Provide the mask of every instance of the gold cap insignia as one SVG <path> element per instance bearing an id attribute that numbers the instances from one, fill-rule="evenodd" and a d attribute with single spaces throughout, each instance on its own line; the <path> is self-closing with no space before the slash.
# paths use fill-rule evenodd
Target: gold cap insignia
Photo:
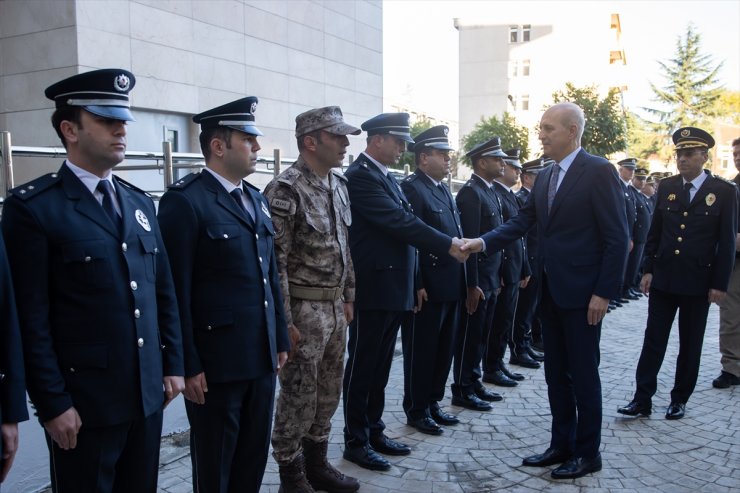
<path id="1" fill-rule="evenodd" d="M 689 129 L 685 129 L 681 131 L 681 137 L 686 137 L 690 136 L 690 131 Z"/>
<path id="2" fill-rule="evenodd" d="M 676 195 L 672 193 L 668 195 L 668 200 L 671 201 L 675 201 L 676 199 Z"/>
<path id="3" fill-rule="evenodd" d="M 706 196 L 705 200 L 705 204 L 706 202 L 707 206 L 711 206 L 716 202 L 716 198 L 715 194 L 711 193 L 710 193 Z"/>

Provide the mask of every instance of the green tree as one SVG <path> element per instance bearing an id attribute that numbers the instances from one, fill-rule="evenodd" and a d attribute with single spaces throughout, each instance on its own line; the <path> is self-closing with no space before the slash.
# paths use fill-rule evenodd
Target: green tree
<path id="1" fill-rule="evenodd" d="M 740 125 L 740 91 L 722 90 L 716 101 L 714 111 L 718 118 L 719 119 L 727 123 L 737 124 Z"/>
<path id="2" fill-rule="evenodd" d="M 486 142 L 496 136 L 500 137 L 502 145 L 504 150 L 518 147 L 520 150 L 520 159 L 525 162 L 529 157 L 529 149 L 528 145 L 529 135 L 528 129 L 524 126 L 518 124 L 513 116 L 505 111 L 500 119 L 496 115 L 487 119 L 481 118 L 470 133 L 463 137 L 462 141 L 464 150 L 461 154 L 468 151 L 478 144 Z M 466 157 L 462 157 L 462 161 L 469 165 L 471 161 Z"/>
<path id="3" fill-rule="evenodd" d="M 663 155 L 668 148 L 672 152 L 672 148 L 664 146 L 664 136 L 653 129 L 650 123 L 642 118 L 637 114 L 629 111 L 626 116 L 628 143 L 626 151 L 629 156 L 644 159 L 648 159 L 658 157 L 663 160 L 671 157 Z"/>
<path id="4" fill-rule="evenodd" d="M 584 132 L 581 142 L 582 147 L 590 153 L 601 156 L 607 156 L 617 152 L 624 151 L 627 147 L 627 124 L 625 115 L 621 105 L 620 92 L 616 89 L 610 89 L 604 98 L 600 100 L 596 86 L 580 88 L 575 87 L 572 83 L 566 83 L 565 90 L 553 92 L 553 99 L 554 103 L 563 102 L 573 102 L 583 109 L 586 121 Z"/>
<path id="5" fill-rule="evenodd" d="M 426 116 L 420 116 L 410 127 L 410 132 L 413 137 L 428 129 L 436 125 Z M 394 168 L 404 170 L 404 165 L 408 164 L 412 173 L 416 169 L 415 162 L 415 154 L 412 152 L 405 152 L 400 159 L 398 164 L 393 166 Z"/>
<path id="6" fill-rule="evenodd" d="M 718 73 L 723 63 L 715 64 L 711 56 L 701 53 L 701 35 L 694 30 L 693 24 L 688 24 L 685 37 L 678 37 L 675 56 L 666 62 L 658 61 L 661 72 L 665 80 L 665 85 L 661 88 L 652 83 L 650 84 L 655 96 L 654 100 L 663 108 L 643 108 L 651 115 L 658 119 L 654 127 L 668 137 L 675 129 L 685 126 L 705 126 L 713 117 L 718 116 L 717 100 L 721 97 L 722 89 L 718 82 Z"/>

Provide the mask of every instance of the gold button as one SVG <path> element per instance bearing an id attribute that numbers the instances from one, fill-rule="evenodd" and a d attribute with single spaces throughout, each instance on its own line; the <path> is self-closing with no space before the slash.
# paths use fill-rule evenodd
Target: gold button
<path id="1" fill-rule="evenodd" d="M 681 224 L 680 227 L 680 229 L 683 229 L 681 230 L 685 229 L 685 225 L 683 224 Z"/>
<path id="2" fill-rule="evenodd" d="M 138 347 L 142 348 L 144 344 L 144 340 L 143 338 L 139 338 L 137 341 L 137 343 Z"/>
<path id="3" fill-rule="evenodd" d="M 680 253 L 680 251 L 679 250 L 675 250 L 675 255 L 679 255 Z"/>
<path id="4" fill-rule="evenodd" d="M 677 240 L 678 242 L 682 242 L 683 241 L 682 237 L 678 237 Z"/>
<path id="5" fill-rule="evenodd" d="M 131 281 L 130 286 L 132 290 L 137 290 L 138 286 L 136 282 L 137 281 Z"/>
<path id="6" fill-rule="evenodd" d="M 122 247 L 122 251 L 125 252 L 127 251 L 127 244 L 124 242 L 121 247 Z"/>
<path id="7" fill-rule="evenodd" d="M 684 217 L 688 216 L 688 212 L 684 211 L 683 214 Z"/>
<path id="8" fill-rule="evenodd" d="M 134 317 L 138 319 L 139 317 L 140 319 L 140 311 L 138 308 L 134 310 Z"/>

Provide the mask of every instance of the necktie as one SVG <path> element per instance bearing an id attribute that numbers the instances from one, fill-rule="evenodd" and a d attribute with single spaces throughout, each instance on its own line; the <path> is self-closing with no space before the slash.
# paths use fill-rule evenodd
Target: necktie
<path id="1" fill-rule="evenodd" d="M 683 196 L 685 204 L 689 205 L 691 201 L 691 197 L 690 192 L 692 187 L 692 183 L 688 182 L 690 183 L 685 183 L 683 189 Z"/>
<path id="2" fill-rule="evenodd" d="M 103 196 L 102 207 L 113 223 L 116 227 L 118 232 L 120 233 L 122 228 L 122 219 L 116 211 L 113 201 L 114 201 L 112 185 L 108 180 L 100 180 L 96 188 Z"/>
<path id="3" fill-rule="evenodd" d="M 247 216 L 251 217 L 247 209 L 244 205 L 242 198 L 243 190 L 239 187 L 232 190 L 230 194 L 234 199 L 240 208 Z"/>
<path id="4" fill-rule="evenodd" d="M 558 181 L 559 177 L 560 167 L 558 164 L 553 164 L 553 167 L 548 188 L 547 202 L 548 208 L 548 215 L 551 209 L 555 194 L 556 194 Z"/>

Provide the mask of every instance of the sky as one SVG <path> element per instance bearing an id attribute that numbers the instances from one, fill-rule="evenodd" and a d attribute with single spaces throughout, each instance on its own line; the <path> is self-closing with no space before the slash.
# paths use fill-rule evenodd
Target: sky
<path id="1" fill-rule="evenodd" d="M 551 0 L 538 1 L 486 0 L 385 0 L 383 4 L 384 70 L 384 98 L 386 111 L 392 110 L 391 104 L 401 103 L 436 118 L 452 121 L 458 121 L 458 33 L 453 24 L 453 18 L 496 22 L 497 13 L 519 9 L 531 9 L 541 15 L 553 12 L 569 11 L 589 22 L 589 8 L 597 3 L 619 14 L 623 35 L 622 39 L 629 69 L 628 90 L 625 94 L 625 103 L 629 108 L 653 107 L 650 81 L 660 88 L 663 84 L 657 60 L 666 61 L 674 56 L 678 39 L 684 35 L 690 22 L 701 36 L 702 53 L 711 55 L 716 63 L 724 63 L 719 75 L 720 82 L 728 89 L 740 91 L 740 0 L 652 0 L 628 0 L 618 1 L 596 0 L 565 1 Z"/>

